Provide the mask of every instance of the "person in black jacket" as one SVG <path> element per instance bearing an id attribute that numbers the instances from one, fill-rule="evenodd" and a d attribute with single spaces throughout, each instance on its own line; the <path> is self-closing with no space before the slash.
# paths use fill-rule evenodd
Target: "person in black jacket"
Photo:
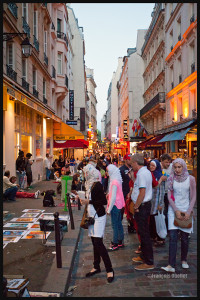
<path id="1" fill-rule="evenodd" d="M 82 205 L 88 205 L 87 209 L 89 217 L 95 217 L 95 221 L 94 225 L 90 225 L 88 229 L 88 236 L 90 236 L 93 244 L 94 262 L 93 261 L 94 268 L 90 272 L 86 274 L 86 277 L 90 277 L 96 274 L 101 272 L 100 265 L 101 257 L 103 261 L 106 269 L 107 275 L 107 280 L 109 283 L 113 281 L 114 277 L 114 271 L 106 248 L 103 243 L 103 238 L 105 229 L 106 221 L 106 214 L 104 206 L 107 202 L 103 187 L 99 180 L 99 172 L 93 165 L 89 164 L 83 168 L 84 175 L 86 180 L 86 199 L 80 199 Z"/>

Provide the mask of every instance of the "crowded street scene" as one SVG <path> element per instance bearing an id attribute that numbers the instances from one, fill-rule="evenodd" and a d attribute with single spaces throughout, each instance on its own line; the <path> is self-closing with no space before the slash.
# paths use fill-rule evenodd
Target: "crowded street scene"
<path id="1" fill-rule="evenodd" d="M 3 185 L 3 297 L 197 297 L 197 191 L 198 184 L 197 167 L 197 3 L 3 3 Z"/>

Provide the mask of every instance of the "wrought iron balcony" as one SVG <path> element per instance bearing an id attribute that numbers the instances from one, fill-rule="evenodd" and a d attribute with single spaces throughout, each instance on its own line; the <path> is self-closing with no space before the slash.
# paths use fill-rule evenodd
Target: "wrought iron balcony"
<path id="1" fill-rule="evenodd" d="M 65 41 L 68 47 L 68 40 L 66 34 L 62 32 L 58 31 L 57 32 L 57 38 L 59 38 L 65 40 Z"/>
<path id="2" fill-rule="evenodd" d="M 53 21 L 51 24 L 51 29 L 54 30 L 55 30 L 55 27 Z"/>
<path id="3" fill-rule="evenodd" d="M 48 101 L 43 95 L 43 103 L 46 104 L 48 103 Z"/>
<path id="4" fill-rule="evenodd" d="M 34 41 L 34 45 L 35 49 L 39 52 L 39 43 L 36 37 L 33 35 Z"/>
<path id="5" fill-rule="evenodd" d="M 38 97 L 39 92 L 33 87 L 33 94 L 37 99 Z"/>
<path id="6" fill-rule="evenodd" d="M 68 89 L 68 78 L 66 74 L 65 76 L 65 84 Z"/>
<path id="7" fill-rule="evenodd" d="M 24 17 L 22 17 L 23 22 L 22 25 L 23 28 L 25 33 L 27 33 L 27 34 L 30 39 L 30 28 Z"/>
<path id="8" fill-rule="evenodd" d="M 8 3 L 8 7 L 11 12 L 16 19 L 18 16 L 18 10 L 17 12 L 18 8 L 16 4 L 17 3 Z"/>
<path id="9" fill-rule="evenodd" d="M 17 73 L 8 65 L 6 65 L 7 69 L 7 76 L 8 76 L 15 81 L 17 81 Z"/>
<path id="10" fill-rule="evenodd" d="M 165 103 L 165 93 L 163 92 L 161 93 L 159 93 L 144 106 L 140 111 L 140 117 L 141 117 L 147 112 L 157 105 L 157 104 L 161 103 Z"/>
<path id="11" fill-rule="evenodd" d="M 44 61 L 47 66 L 48 66 L 48 56 L 47 58 L 46 53 L 44 53 Z"/>
<path id="12" fill-rule="evenodd" d="M 28 84 L 24 78 L 22 78 L 22 87 L 28 91 L 29 93 L 29 82 Z"/>
<path id="13" fill-rule="evenodd" d="M 56 71 L 54 66 L 52 64 L 52 78 L 56 78 Z"/>

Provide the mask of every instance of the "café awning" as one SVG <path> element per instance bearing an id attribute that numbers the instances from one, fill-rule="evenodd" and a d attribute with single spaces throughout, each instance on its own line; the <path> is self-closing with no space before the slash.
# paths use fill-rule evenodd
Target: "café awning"
<path id="1" fill-rule="evenodd" d="M 68 148 L 81 149 L 88 148 L 89 144 L 89 142 L 84 140 L 85 139 L 79 139 L 75 140 L 61 140 L 63 141 L 58 140 L 54 140 L 53 148 L 65 149 Z"/>
<path id="2" fill-rule="evenodd" d="M 165 143 L 160 142 L 160 141 L 164 136 L 164 134 L 160 135 L 159 135 L 155 137 L 154 137 L 149 141 L 145 144 L 145 149 L 152 149 L 150 150 L 157 149 L 164 149 L 165 147 Z"/>
<path id="3" fill-rule="evenodd" d="M 53 128 L 54 141 L 62 141 L 71 140 L 84 139 L 84 135 L 80 132 L 76 130 L 70 126 L 66 124 L 63 122 L 57 123 L 59 122 L 54 122 L 53 127 Z"/>
<path id="4" fill-rule="evenodd" d="M 145 150 L 146 148 L 145 147 L 146 143 L 148 143 L 153 137 L 150 138 L 142 142 L 137 144 L 137 149 L 140 150 Z"/>
<path id="5" fill-rule="evenodd" d="M 178 131 L 175 131 L 171 133 L 164 136 L 160 141 L 161 142 L 174 141 L 178 140 L 182 140 L 186 137 L 185 136 L 187 133 L 191 128 L 190 126 L 189 128 Z"/>

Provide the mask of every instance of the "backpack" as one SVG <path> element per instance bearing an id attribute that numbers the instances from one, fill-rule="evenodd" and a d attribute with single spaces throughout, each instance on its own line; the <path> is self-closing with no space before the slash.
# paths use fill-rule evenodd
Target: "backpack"
<path id="1" fill-rule="evenodd" d="M 42 192 L 41 194 L 42 196 L 44 195 L 43 203 L 43 207 L 54 207 L 56 206 L 54 201 L 53 196 L 55 196 L 55 191 L 53 190 L 47 190 L 46 192 Z"/>

